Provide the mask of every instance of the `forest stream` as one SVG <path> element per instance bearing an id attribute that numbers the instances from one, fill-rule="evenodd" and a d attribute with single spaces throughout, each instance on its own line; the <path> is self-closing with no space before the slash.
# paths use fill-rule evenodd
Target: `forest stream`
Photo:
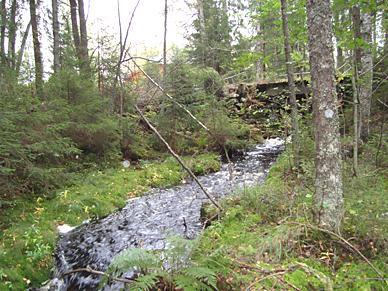
<path id="1" fill-rule="evenodd" d="M 105 271 L 115 255 L 128 248 L 143 248 L 149 250 L 161 250 L 167 247 L 166 238 L 172 235 L 181 235 L 190 239 L 195 238 L 203 228 L 201 220 L 201 206 L 209 200 L 192 180 L 173 188 L 163 189 L 153 189 L 143 196 L 129 200 L 124 208 L 102 219 L 83 224 L 67 233 L 61 234 L 55 254 L 56 266 L 56 279 L 51 281 L 51 288 L 58 290 L 96 290 L 100 276 L 84 273 L 74 273 L 64 276 L 65 272 L 79 268 L 89 267 L 95 270 Z M 283 148 L 283 141 L 278 138 L 266 140 L 264 144 L 255 146 L 233 163 L 233 174 L 231 179 L 227 164 L 223 164 L 219 172 L 199 177 L 200 181 L 211 194 L 218 199 L 230 194 L 235 193 L 247 186 L 263 183 L 271 165 L 275 161 L 276 157 Z M 106 286 L 104 290 L 117 290 L 121 287 L 117 285 Z M 130 277 L 131 271 L 123 276 Z"/>

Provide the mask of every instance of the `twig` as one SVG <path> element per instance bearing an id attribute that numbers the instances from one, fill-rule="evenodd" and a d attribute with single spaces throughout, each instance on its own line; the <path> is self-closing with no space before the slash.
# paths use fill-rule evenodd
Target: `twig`
<path id="1" fill-rule="evenodd" d="M 87 268 L 80 268 L 68 271 L 63 273 L 62 276 L 63 277 L 76 273 L 85 272 L 96 275 L 108 277 L 110 279 L 114 281 L 125 283 L 129 284 L 134 282 L 134 280 L 132 279 L 128 279 L 122 278 L 112 277 L 106 273 L 101 271 L 94 270 L 89 267 L 85 267 Z"/>
<path id="2" fill-rule="evenodd" d="M 382 101 L 378 98 L 377 97 L 377 101 L 383 105 L 388 108 L 388 105 Z"/>
<path id="3" fill-rule="evenodd" d="M 280 277 L 278 279 L 285 284 L 291 287 L 292 289 L 300 291 L 301 289 L 297 287 L 291 283 L 284 279 Z"/>

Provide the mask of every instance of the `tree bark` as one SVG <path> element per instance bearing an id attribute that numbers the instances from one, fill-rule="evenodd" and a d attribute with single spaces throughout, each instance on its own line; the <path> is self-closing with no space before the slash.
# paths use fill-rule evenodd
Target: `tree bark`
<path id="1" fill-rule="evenodd" d="M 5 42 L 5 34 L 7 18 L 6 9 L 6 0 L 2 0 L 0 9 L 1 9 L 0 13 L 1 18 L 0 25 L 0 56 L 1 66 L 4 66 L 6 62 Z"/>
<path id="2" fill-rule="evenodd" d="M 71 23 L 72 29 L 73 38 L 75 49 L 79 61 L 80 63 L 82 59 L 81 52 L 80 46 L 81 47 L 80 41 L 80 37 L 78 25 L 77 3 L 76 0 L 69 0 L 70 2 Z"/>
<path id="3" fill-rule="evenodd" d="M 296 89 L 294 79 L 294 68 L 291 56 L 291 50 L 289 30 L 288 24 L 287 5 L 287 0 L 281 0 L 281 8 L 282 20 L 284 39 L 284 46 L 286 62 L 288 83 L 289 88 L 291 109 L 292 129 L 292 145 L 294 157 L 294 165 L 299 168 L 299 140 L 298 117 L 298 111 L 296 99 Z"/>
<path id="4" fill-rule="evenodd" d="M 337 99 L 335 82 L 334 78 L 335 74 L 333 51 L 332 12 L 331 13 L 330 1 L 312 0 L 307 0 L 307 7 L 308 31 L 313 99 L 313 106 L 315 130 L 315 172 L 314 217 L 316 223 L 324 228 L 339 233 L 343 216 L 343 198 L 339 130 L 339 120 L 337 106 Z"/>
<path id="5" fill-rule="evenodd" d="M 337 53 L 337 69 L 342 68 L 342 66 L 344 63 L 343 49 L 342 48 L 339 42 L 340 38 L 338 37 L 336 37 Z M 337 11 L 335 14 L 335 22 L 337 26 L 338 26 L 342 25 L 343 19 L 344 19 L 342 11 Z"/>
<path id="6" fill-rule="evenodd" d="M 52 22 L 53 36 L 53 67 L 54 73 L 58 72 L 60 68 L 60 54 L 59 35 L 59 31 L 60 29 L 58 17 L 58 0 L 52 0 L 52 18 L 53 24 Z"/>
<path id="7" fill-rule="evenodd" d="M 256 68 L 256 79 L 257 81 L 265 79 L 264 78 L 264 71 L 265 71 L 263 59 L 264 59 L 264 44 L 262 39 L 258 39 L 255 46 L 255 50 L 259 55 L 258 59 L 257 59 L 255 64 Z M 259 38 L 261 38 L 261 33 L 262 33 L 260 21 L 256 26 L 256 33 Z"/>
<path id="8" fill-rule="evenodd" d="M 206 27 L 205 16 L 204 11 L 203 0 L 197 0 L 197 6 L 200 28 L 201 45 L 202 55 L 202 59 L 203 65 L 207 66 L 207 55 L 206 51 L 207 43 L 207 36 Z"/>
<path id="9" fill-rule="evenodd" d="M 18 5 L 17 0 L 12 1 L 10 17 L 8 23 L 8 52 L 7 56 L 9 65 L 10 68 L 15 69 L 16 59 L 15 45 L 16 41 L 16 32 L 17 28 L 16 17 L 17 9 Z"/>
<path id="10" fill-rule="evenodd" d="M 23 57 L 27 41 L 30 29 L 31 29 L 31 20 L 28 24 L 24 33 L 23 36 L 20 49 L 18 53 L 16 65 L 16 72 L 17 76 L 19 76 L 21 64 L 22 64 Z"/>
<path id="11" fill-rule="evenodd" d="M 353 68 L 352 79 L 353 101 L 353 175 L 357 177 L 358 171 L 358 155 L 359 135 L 359 120 L 358 122 L 359 116 L 359 108 L 358 85 L 358 72 L 356 56 L 355 54 L 355 50 L 353 50 L 352 63 Z"/>
<path id="12" fill-rule="evenodd" d="M 370 121 L 371 99 L 372 93 L 373 71 L 373 56 L 372 49 L 373 45 L 372 40 L 372 15 L 368 12 L 361 12 L 361 20 L 360 31 L 361 37 L 364 43 L 360 51 L 359 84 L 359 91 L 360 113 L 360 121 L 359 123 L 360 127 L 359 131 L 360 137 L 364 142 L 368 138 L 370 129 L 369 126 Z"/>
<path id="13" fill-rule="evenodd" d="M 80 25 L 80 47 L 81 63 L 81 67 L 85 73 L 89 73 L 90 71 L 89 61 L 88 48 L 88 40 L 86 24 L 86 19 L 84 11 L 84 4 L 83 0 L 78 0 L 79 21 Z"/>
<path id="14" fill-rule="evenodd" d="M 32 30 L 33 40 L 34 53 L 35 67 L 35 81 L 36 93 L 38 97 L 42 99 L 43 97 L 43 65 L 41 51 L 41 46 L 39 38 L 39 33 L 38 22 L 37 9 L 35 0 L 30 0 L 30 13 Z"/>

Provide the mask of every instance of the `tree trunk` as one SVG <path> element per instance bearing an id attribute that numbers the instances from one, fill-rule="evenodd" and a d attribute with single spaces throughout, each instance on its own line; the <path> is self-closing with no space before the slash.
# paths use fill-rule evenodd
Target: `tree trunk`
<path id="1" fill-rule="evenodd" d="M 265 79 L 264 78 L 264 61 L 263 63 L 264 55 L 264 46 L 263 41 L 261 38 L 262 31 L 260 22 L 256 26 L 256 33 L 259 38 L 256 43 L 255 48 L 255 50 L 259 55 L 255 65 L 256 67 L 256 79 L 257 81 Z"/>
<path id="2" fill-rule="evenodd" d="M 16 72 L 17 76 L 19 76 L 21 64 L 22 64 L 23 57 L 27 41 L 30 29 L 31 29 L 31 20 L 28 24 L 24 33 L 23 36 L 20 49 L 18 53 L 16 67 Z"/>
<path id="3" fill-rule="evenodd" d="M 288 24 L 287 5 L 287 0 L 281 0 L 281 8 L 282 20 L 284 39 L 284 46 L 286 63 L 287 71 L 288 84 L 289 88 L 291 109 L 292 129 L 292 145 L 294 157 L 294 165 L 299 168 L 299 140 L 298 117 L 298 111 L 296 99 L 296 89 L 294 79 L 294 68 L 291 56 L 291 50 L 289 30 Z"/>
<path id="4" fill-rule="evenodd" d="M 53 36 L 53 67 L 54 73 L 58 72 L 60 68 L 60 55 L 59 34 L 59 30 L 60 30 L 58 18 L 58 0 L 52 0 L 52 18 L 53 24 L 52 22 Z"/>
<path id="5" fill-rule="evenodd" d="M 315 158 L 315 171 L 314 218 L 317 224 L 324 228 L 339 233 L 343 216 L 343 199 L 341 165 L 339 133 L 339 120 L 337 106 L 337 99 L 335 82 L 334 78 L 335 74 L 333 51 L 332 14 L 330 6 L 330 1 L 312 0 L 307 0 L 307 7 L 308 31 L 313 99 L 313 106 L 315 130 L 315 145 L 316 149 Z"/>
<path id="6" fill-rule="evenodd" d="M 0 9 L 1 9 L 0 13 L 1 18 L 0 25 L 0 58 L 2 68 L 5 65 L 6 61 L 5 42 L 5 34 L 7 18 L 6 9 L 6 0 L 2 0 Z"/>
<path id="7" fill-rule="evenodd" d="M 360 62 L 361 58 L 361 52 L 360 47 L 358 44 L 357 39 L 361 39 L 360 22 L 361 22 L 360 15 L 360 9 L 358 6 L 354 6 L 352 9 L 352 18 L 353 30 L 355 42 L 354 55 L 355 53 L 354 58 L 356 62 L 357 67 L 359 67 Z"/>
<path id="8" fill-rule="evenodd" d="M 71 22 L 73 38 L 75 49 L 79 62 L 81 63 L 82 58 L 81 53 L 81 48 L 79 31 L 78 24 L 77 8 L 77 4 L 76 0 L 69 0 L 70 2 Z"/>
<path id="9" fill-rule="evenodd" d="M 90 71 L 89 61 L 88 48 L 88 41 L 86 23 L 86 19 L 84 11 L 84 4 L 83 0 L 78 0 L 78 4 L 80 29 L 80 43 L 81 63 L 81 68 L 83 69 L 84 73 L 89 73 Z"/>
<path id="10" fill-rule="evenodd" d="M 369 135 L 369 123 L 370 119 L 371 97 L 372 93 L 373 71 L 373 56 L 372 49 L 373 45 L 372 40 L 372 15 L 368 12 L 362 12 L 361 15 L 361 20 L 360 31 L 361 37 L 365 44 L 360 51 L 359 84 L 359 91 L 360 113 L 360 128 L 359 130 L 360 138 L 365 141 Z"/>
<path id="11" fill-rule="evenodd" d="M 207 55 L 206 51 L 207 43 L 207 36 L 206 29 L 205 16 L 204 11 L 203 0 L 197 0 L 197 7 L 199 19 L 200 27 L 201 45 L 202 55 L 202 59 L 203 65 L 207 65 Z"/>
<path id="12" fill-rule="evenodd" d="M 168 0 L 165 0 L 164 15 L 164 30 L 163 49 L 163 84 L 165 85 L 167 73 L 167 29 L 168 11 Z"/>
<path id="13" fill-rule="evenodd" d="M 36 93 L 39 98 L 43 98 L 43 65 L 41 51 L 41 46 L 39 38 L 39 36 L 38 19 L 35 0 L 30 0 L 30 13 L 32 30 L 33 40 L 34 53 L 35 67 L 35 81 Z"/>
<path id="14" fill-rule="evenodd" d="M 343 67 L 344 61 L 343 50 L 339 42 L 340 38 L 338 37 L 336 37 L 337 53 L 337 69 L 339 69 Z M 337 11 L 335 15 L 335 21 L 338 26 L 342 25 L 344 19 L 342 11 Z"/>
<path id="15" fill-rule="evenodd" d="M 17 0 L 13 0 L 12 3 L 11 8 L 11 12 L 10 17 L 8 23 L 8 55 L 7 53 L 8 59 L 9 67 L 15 70 L 16 58 L 15 46 L 16 40 L 16 34 L 17 28 L 16 17 L 17 9 L 18 5 Z"/>
<path id="16" fill-rule="evenodd" d="M 358 169 L 358 155 L 359 135 L 359 131 L 358 133 L 359 125 L 359 101 L 358 92 L 359 94 L 358 85 L 358 70 L 356 57 L 355 52 L 353 49 L 352 64 L 353 68 L 352 79 L 353 101 L 353 175 L 357 177 Z"/>

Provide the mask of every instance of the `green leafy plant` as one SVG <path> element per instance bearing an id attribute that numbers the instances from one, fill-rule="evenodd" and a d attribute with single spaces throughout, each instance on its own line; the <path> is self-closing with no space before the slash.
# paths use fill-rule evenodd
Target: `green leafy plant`
<path id="1" fill-rule="evenodd" d="M 131 290 L 152 290 L 156 285 L 164 290 L 175 290 L 176 288 L 186 290 L 213 290 L 217 289 L 217 280 L 216 271 L 205 265 L 201 265 L 190 260 L 190 254 L 197 241 L 190 241 L 177 236 L 174 236 L 168 239 L 167 249 L 162 251 L 151 251 L 135 248 L 128 249 L 122 252 L 113 259 L 107 270 L 106 275 L 100 283 L 100 288 L 109 283 L 109 278 L 115 278 L 120 277 L 124 272 L 133 271 L 136 275 L 134 281 L 127 286 Z"/>

